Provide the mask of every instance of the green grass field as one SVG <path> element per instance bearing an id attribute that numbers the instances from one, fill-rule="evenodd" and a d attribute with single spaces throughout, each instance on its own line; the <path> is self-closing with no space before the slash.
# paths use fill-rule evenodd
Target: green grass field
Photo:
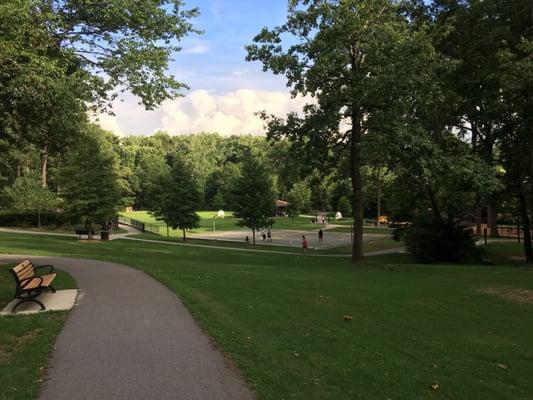
<path id="1" fill-rule="evenodd" d="M 310 218 L 301 216 L 293 218 L 285 217 L 278 217 L 274 218 L 273 230 L 277 230 L 281 229 L 286 230 L 318 230 L 321 225 L 312 224 Z M 121 212 L 120 215 L 137 220 L 141 222 L 152 224 L 159 226 L 161 236 L 166 234 L 166 224 L 162 221 L 158 221 L 146 211 L 135 211 L 133 212 Z M 215 218 L 215 231 L 225 231 L 247 229 L 236 225 L 239 219 L 234 217 L 232 212 L 226 212 L 225 218 Z M 200 218 L 200 227 L 189 232 L 196 234 L 209 232 L 213 232 L 213 218 L 217 211 L 196 211 Z M 182 232 L 178 230 L 169 229 L 169 236 L 182 236 Z"/>
<path id="2" fill-rule="evenodd" d="M 48 312 L 35 315 L 0 316 L 0 399 L 19 400 L 35 399 L 41 388 L 49 356 L 57 336 L 62 328 L 68 314 L 67 312 Z M 0 266 L 0 309 L 12 300 L 14 291 L 14 282 L 9 270 L 12 266 Z M 59 271 L 54 283 L 56 289 L 75 288 L 75 283 L 66 272 Z"/>
<path id="3" fill-rule="evenodd" d="M 194 317 L 239 368 L 260 399 L 498 399 L 521 400 L 530 399 L 533 379 L 533 300 L 533 268 L 511 266 L 437 265 L 424 266 L 412 264 L 406 255 L 379 256 L 355 267 L 345 259 L 260 253 L 119 240 L 88 245 L 69 238 L 0 234 L 0 252 L 61 255 L 116 261 L 141 269 L 166 285 L 181 298 Z M 344 321 L 346 315 L 354 320 Z"/>

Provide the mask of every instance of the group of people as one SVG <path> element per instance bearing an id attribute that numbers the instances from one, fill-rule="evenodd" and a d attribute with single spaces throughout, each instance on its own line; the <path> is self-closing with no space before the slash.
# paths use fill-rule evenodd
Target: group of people
<path id="1" fill-rule="evenodd" d="M 262 233 L 262 237 L 263 241 L 272 242 L 272 237 L 271 230 L 269 229 L 265 232 L 263 229 Z"/>
<path id="2" fill-rule="evenodd" d="M 272 243 L 272 234 L 270 229 L 266 230 L 268 231 L 262 231 L 262 235 L 263 241 L 268 241 L 266 242 Z M 308 250 L 309 246 L 308 240 L 307 239 L 305 235 L 302 235 L 302 251 L 304 252 Z M 322 229 L 319 229 L 318 234 L 318 243 L 321 244 L 323 243 L 324 233 Z M 244 242 L 249 243 L 250 239 L 248 235 L 247 235 Z"/>

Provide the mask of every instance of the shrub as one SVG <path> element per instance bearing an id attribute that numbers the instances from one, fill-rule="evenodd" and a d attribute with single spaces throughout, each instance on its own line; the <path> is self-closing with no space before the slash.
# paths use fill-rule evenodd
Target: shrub
<path id="1" fill-rule="evenodd" d="M 466 229 L 452 220 L 445 220 L 443 224 L 436 221 L 434 217 L 426 215 L 418 217 L 409 228 L 405 229 L 403 236 L 407 249 L 414 257 L 419 262 L 425 263 L 444 262 L 458 262 L 472 260 L 478 258 L 480 250 L 476 246 L 471 229 Z"/>

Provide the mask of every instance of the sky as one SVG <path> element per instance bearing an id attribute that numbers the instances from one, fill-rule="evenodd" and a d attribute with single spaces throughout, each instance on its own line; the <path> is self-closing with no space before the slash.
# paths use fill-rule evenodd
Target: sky
<path id="1" fill-rule="evenodd" d="M 273 27 L 285 22 L 288 0 L 187 0 L 187 7 L 199 7 L 201 15 L 193 21 L 195 28 L 203 30 L 203 34 L 190 36 L 181 41 L 182 51 L 174 55 L 169 70 L 178 80 L 190 86 L 190 90 L 184 92 L 185 97 L 164 102 L 158 110 L 146 111 L 132 95 L 126 95 L 114 104 L 114 116 L 106 115 L 99 116 L 99 125 L 120 135 L 149 135 L 162 129 L 172 135 L 203 132 L 217 132 L 224 135 L 237 134 L 264 134 L 263 123 L 254 113 L 265 110 L 282 117 L 289 112 L 300 110 L 304 103 L 302 99 L 291 100 L 284 76 L 276 76 L 270 72 L 263 72 L 261 63 L 245 61 L 246 53 L 244 46 L 253 42 L 253 38 L 264 26 Z"/>

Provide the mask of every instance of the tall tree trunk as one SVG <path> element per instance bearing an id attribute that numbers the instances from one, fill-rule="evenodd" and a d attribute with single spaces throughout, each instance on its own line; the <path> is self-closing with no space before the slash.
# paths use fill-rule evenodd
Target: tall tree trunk
<path id="1" fill-rule="evenodd" d="M 182 229 L 183 235 L 183 240 L 185 243 L 186 239 L 186 230 L 184 229 Z"/>
<path id="2" fill-rule="evenodd" d="M 492 195 L 492 199 L 491 197 L 488 207 L 487 205 L 487 216 L 489 232 L 491 238 L 499 238 L 500 236 L 498 231 L 497 218 L 497 206 L 496 201 L 494 197 L 494 195 Z"/>
<path id="3" fill-rule="evenodd" d="M 482 222 L 481 209 L 481 203 L 479 194 L 477 194 L 476 197 L 475 221 L 476 225 L 476 235 L 479 236 L 482 234 L 482 230 L 481 226 Z M 478 154 L 478 149 L 479 133 L 477 129 L 475 124 L 472 124 L 472 149 L 474 154 Z"/>
<path id="4" fill-rule="evenodd" d="M 533 263 L 533 253 L 531 231 L 531 222 L 528 213 L 527 202 L 524 194 L 519 196 L 519 201 L 522 223 L 524 230 L 524 250 L 526 258 L 526 263 Z"/>
<path id="5" fill-rule="evenodd" d="M 45 146 L 42 152 L 41 163 L 41 173 L 42 185 L 43 187 L 47 187 L 47 180 L 48 164 L 48 160 L 49 154 L 48 145 L 45 145 Z"/>
<path id="6" fill-rule="evenodd" d="M 378 166 L 377 171 L 377 222 L 376 226 L 379 228 L 381 224 L 380 220 L 381 214 L 381 166 Z"/>
<path id="7" fill-rule="evenodd" d="M 41 207 L 38 207 L 38 228 L 40 229 L 42 227 L 41 220 Z"/>
<path id="8" fill-rule="evenodd" d="M 478 200 L 476 203 L 475 217 L 476 225 L 476 235 L 480 236 L 482 233 L 482 226 L 481 228 L 482 222 L 481 208 Z"/>
<path id="9" fill-rule="evenodd" d="M 363 260 L 363 203 L 362 184 L 360 171 L 361 163 L 361 151 L 360 147 L 362 130 L 358 110 L 354 109 L 352 112 L 352 131 L 350 147 L 351 163 L 351 181 L 354 200 L 353 212 L 354 224 L 354 234 L 352 246 L 352 262 L 357 262 Z"/>

